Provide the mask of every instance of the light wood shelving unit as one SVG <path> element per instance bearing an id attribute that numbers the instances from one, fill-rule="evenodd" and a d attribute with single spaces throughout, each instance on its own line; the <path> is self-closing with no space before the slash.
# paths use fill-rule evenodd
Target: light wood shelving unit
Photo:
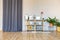
<path id="1" fill-rule="evenodd" d="M 43 31 L 43 26 L 44 24 L 43 23 L 44 22 L 44 18 L 42 18 L 42 20 L 37 20 L 35 19 L 35 16 L 33 20 L 29 20 L 29 17 L 28 20 L 26 20 L 27 23 L 26 23 L 27 31 Z M 41 24 L 36 24 L 36 22 L 41 22 Z M 31 21 L 34 22 L 34 24 L 30 24 Z M 41 27 L 41 29 L 40 30 L 38 28 L 40 28 Z M 39 26 L 38 28 L 36 27 Z M 32 28 L 33 27 L 33 28 Z M 38 29 L 38 30 L 37 30 Z"/>

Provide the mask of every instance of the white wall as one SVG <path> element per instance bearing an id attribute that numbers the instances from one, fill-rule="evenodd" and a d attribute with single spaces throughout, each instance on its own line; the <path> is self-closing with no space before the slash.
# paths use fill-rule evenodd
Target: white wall
<path id="1" fill-rule="evenodd" d="M 48 16 L 52 17 L 57 16 L 55 17 L 60 18 L 60 0 L 23 0 L 23 30 L 26 30 L 25 26 L 25 22 L 24 17 L 26 15 L 40 15 L 41 10 L 45 11 L 44 12 L 44 17 L 47 18 Z M 3 0 L 0 0 L 0 30 L 2 30 L 2 24 L 3 22 L 2 23 L 3 19 L 2 21 L 3 17 Z"/>
<path id="2" fill-rule="evenodd" d="M 2 30 L 2 25 L 3 21 L 2 23 L 3 19 L 2 21 L 3 18 L 3 14 L 2 16 L 3 12 L 3 2 L 2 1 L 4 0 L 0 0 L 0 30 Z"/>
<path id="3" fill-rule="evenodd" d="M 26 15 L 40 15 L 40 12 L 43 11 L 44 13 L 44 18 L 47 18 L 49 15 L 49 17 L 53 17 L 57 16 L 55 17 L 60 18 L 60 0 L 23 0 L 23 31 L 26 30 L 25 23 L 24 15 L 25 16 Z"/>

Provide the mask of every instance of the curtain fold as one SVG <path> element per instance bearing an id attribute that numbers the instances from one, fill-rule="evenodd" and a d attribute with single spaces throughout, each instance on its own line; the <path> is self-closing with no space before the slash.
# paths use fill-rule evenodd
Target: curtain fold
<path id="1" fill-rule="evenodd" d="M 3 0 L 3 31 L 8 32 L 13 32 L 22 31 L 22 0 Z"/>

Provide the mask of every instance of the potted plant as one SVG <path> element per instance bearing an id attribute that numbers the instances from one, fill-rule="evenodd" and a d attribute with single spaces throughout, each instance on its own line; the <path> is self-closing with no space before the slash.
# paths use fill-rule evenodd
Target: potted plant
<path id="1" fill-rule="evenodd" d="M 57 30 L 59 33 L 60 31 L 60 22 L 56 22 Z"/>
<path id="2" fill-rule="evenodd" d="M 55 25 L 57 20 L 56 17 L 52 18 L 48 17 L 46 20 L 49 24 L 50 28 L 51 27 Z"/>

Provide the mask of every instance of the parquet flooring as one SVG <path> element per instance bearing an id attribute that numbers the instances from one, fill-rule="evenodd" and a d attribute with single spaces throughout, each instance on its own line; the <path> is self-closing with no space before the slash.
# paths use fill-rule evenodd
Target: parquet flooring
<path id="1" fill-rule="evenodd" d="M 32 32 L 34 33 L 30 32 L 0 32 L 0 40 L 60 40 L 60 33 L 58 32 L 49 32 L 51 33 L 45 32 L 47 33 L 43 32 L 42 33 L 40 32 L 34 32 L 36 33 Z"/>

